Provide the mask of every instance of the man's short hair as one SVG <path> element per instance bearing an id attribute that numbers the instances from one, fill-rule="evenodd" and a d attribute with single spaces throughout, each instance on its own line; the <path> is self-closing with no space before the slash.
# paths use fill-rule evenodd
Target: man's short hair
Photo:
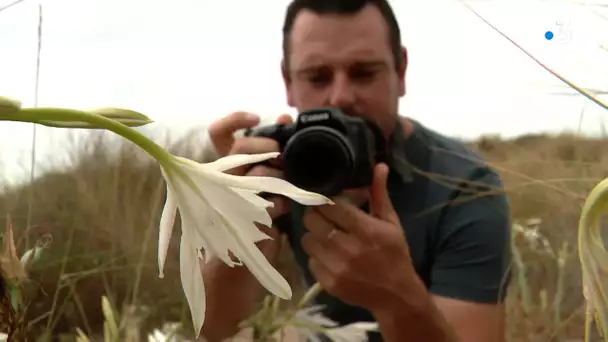
<path id="1" fill-rule="evenodd" d="M 289 69 L 290 36 L 297 14 L 302 10 L 308 10 L 320 15 L 325 14 L 330 14 L 353 15 L 359 12 L 368 5 L 373 5 L 377 7 L 388 26 L 389 34 L 389 43 L 394 56 L 395 66 L 397 70 L 401 68 L 403 61 L 401 50 L 401 32 L 395 15 L 390 5 L 387 0 L 292 0 L 287 9 L 283 26 L 283 46 L 284 68 L 287 73 Z"/>

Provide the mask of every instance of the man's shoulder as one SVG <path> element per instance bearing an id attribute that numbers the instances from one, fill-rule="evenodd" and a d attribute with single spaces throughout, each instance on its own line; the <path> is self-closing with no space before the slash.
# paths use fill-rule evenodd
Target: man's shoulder
<path id="1" fill-rule="evenodd" d="M 430 156 L 429 160 L 428 171 L 441 174 L 448 176 L 474 177 L 481 172 L 486 173 L 492 173 L 496 174 L 489 165 L 486 159 L 481 155 L 468 146 L 465 142 L 438 132 L 418 122 L 414 121 L 415 127 L 415 134 L 419 135 L 421 140 L 423 140 L 428 148 Z"/>
<path id="2" fill-rule="evenodd" d="M 413 120 L 415 127 L 414 131 L 416 150 L 422 150 L 426 156 L 424 165 L 414 165 L 422 173 L 415 178 L 420 183 L 424 183 L 426 199 L 423 211 L 427 212 L 430 208 L 434 208 L 434 215 L 426 217 L 431 220 L 430 224 L 441 216 L 445 216 L 450 210 L 467 210 L 472 218 L 479 211 L 490 205 L 506 216 L 508 211 L 508 200 L 503 188 L 503 183 L 500 176 L 482 155 L 476 152 L 464 142 L 437 132 Z M 465 202 L 469 204 L 465 206 L 455 204 Z M 489 203 L 488 196 L 492 198 Z M 497 204 L 501 208 L 496 208 Z"/>

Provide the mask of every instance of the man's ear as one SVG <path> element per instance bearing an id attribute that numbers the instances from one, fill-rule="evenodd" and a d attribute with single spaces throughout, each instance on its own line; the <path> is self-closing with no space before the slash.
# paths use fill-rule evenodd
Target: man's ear
<path id="1" fill-rule="evenodd" d="M 286 65 L 284 59 L 281 59 L 280 67 L 283 80 L 285 88 L 287 103 L 290 107 L 294 107 L 293 100 L 293 98 L 291 90 L 291 77 L 288 70 Z"/>
<path id="2" fill-rule="evenodd" d="M 399 83 L 399 92 L 400 96 L 404 96 L 406 92 L 406 90 L 405 77 L 408 64 L 408 53 L 406 48 L 402 46 L 401 51 L 402 61 L 401 66 L 398 71 Z"/>

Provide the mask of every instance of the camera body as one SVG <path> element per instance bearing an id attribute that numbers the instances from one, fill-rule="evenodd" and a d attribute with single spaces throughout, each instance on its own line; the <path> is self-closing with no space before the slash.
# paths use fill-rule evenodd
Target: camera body
<path id="1" fill-rule="evenodd" d="M 380 128 L 371 121 L 358 117 L 347 115 L 339 109 L 328 107 L 304 111 L 299 114 L 296 122 L 288 125 L 272 125 L 249 129 L 245 132 L 245 136 L 253 136 L 271 138 L 279 143 L 284 174 L 287 181 L 300 188 L 330 197 L 339 194 L 344 189 L 365 187 L 370 185 L 373 177 L 373 168 L 378 159 L 385 159 L 386 143 Z"/>

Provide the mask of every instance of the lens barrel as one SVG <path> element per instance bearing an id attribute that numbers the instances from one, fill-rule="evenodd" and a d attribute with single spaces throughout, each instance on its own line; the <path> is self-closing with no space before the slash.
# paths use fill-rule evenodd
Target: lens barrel
<path id="1" fill-rule="evenodd" d="M 328 196 L 337 195 L 348 183 L 354 170 L 355 157 L 353 148 L 345 136 L 337 130 L 323 126 L 311 126 L 295 133 L 287 143 L 283 153 L 283 161 L 285 177 L 289 182 L 301 188 Z"/>

